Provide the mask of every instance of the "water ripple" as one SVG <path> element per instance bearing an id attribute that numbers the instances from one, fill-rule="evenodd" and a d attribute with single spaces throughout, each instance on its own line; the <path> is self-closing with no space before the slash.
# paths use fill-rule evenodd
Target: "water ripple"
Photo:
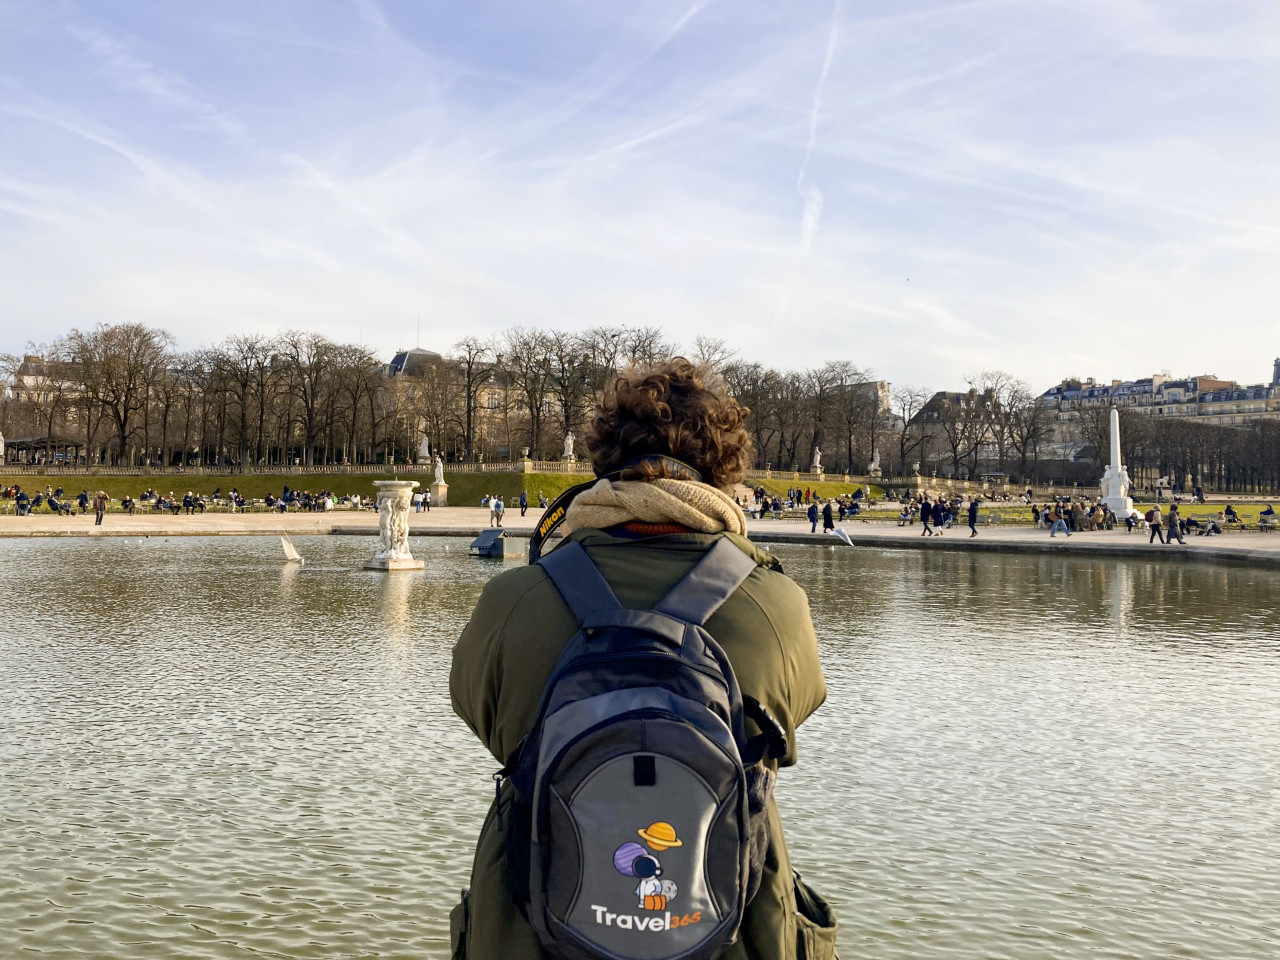
<path id="1" fill-rule="evenodd" d="M 270 538 L 4 542 L 0 573 L 24 598 L 0 632 L 0 938 L 10 954 L 62 958 L 412 958 L 447 956 L 447 913 L 468 877 L 473 839 L 486 809 L 493 763 L 448 707 L 449 650 L 494 564 L 467 560 L 458 541 L 415 541 L 427 571 L 389 577 L 360 570 L 371 540 L 298 537 L 306 568 L 283 567 Z M 1247 568 L 901 551 L 827 551 L 782 546 L 777 553 L 811 595 L 831 697 L 800 733 L 800 765 L 784 773 L 778 788 L 794 862 L 837 906 L 846 956 L 947 960 L 1273 956 L 1280 941 L 1280 812 L 1276 785 L 1280 780 L 1280 576 Z"/>

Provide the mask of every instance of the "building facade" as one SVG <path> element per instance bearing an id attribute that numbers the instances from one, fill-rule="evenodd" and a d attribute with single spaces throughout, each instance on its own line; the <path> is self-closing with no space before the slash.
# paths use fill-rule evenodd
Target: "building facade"
<path id="1" fill-rule="evenodd" d="M 1130 381 L 1113 380 L 1108 385 L 1091 379 L 1067 378 L 1041 395 L 1040 403 L 1054 412 L 1059 422 L 1069 422 L 1080 411 L 1099 406 L 1133 410 L 1154 416 L 1196 420 L 1207 423 L 1240 426 L 1259 419 L 1280 419 L 1280 357 L 1274 363 L 1271 382 L 1245 386 L 1210 374 L 1176 379 L 1165 373 Z"/>

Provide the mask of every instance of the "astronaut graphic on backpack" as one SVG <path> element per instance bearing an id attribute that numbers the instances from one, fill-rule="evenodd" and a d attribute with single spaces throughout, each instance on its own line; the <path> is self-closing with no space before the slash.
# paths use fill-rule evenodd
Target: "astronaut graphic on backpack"
<path id="1" fill-rule="evenodd" d="M 636 831 L 654 853 L 648 853 L 640 844 L 633 842 L 624 843 L 614 852 L 613 859 L 615 869 L 625 876 L 638 878 L 639 882 L 635 890 L 639 910 L 664 911 L 675 898 L 679 888 L 674 881 L 661 879 L 663 868 L 656 854 L 683 845 L 672 825 L 664 821 L 658 821 Z"/>

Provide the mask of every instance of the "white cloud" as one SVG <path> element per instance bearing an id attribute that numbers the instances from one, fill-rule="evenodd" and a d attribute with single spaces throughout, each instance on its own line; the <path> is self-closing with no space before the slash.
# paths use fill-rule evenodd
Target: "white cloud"
<path id="1" fill-rule="evenodd" d="M 403 2 L 365 0 L 343 9 L 221 4 L 215 29 L 159 18 L 135 23 L 117 15 L 60 35 L 0 7 L 0 119 L 9 149 L 0 154 L 0 351 L 85 323 L 139 319 L 169 328 L 189 347 L 241 330 L 309 326 L 388 351 L 410 342 L 421 311 L 424 345 L 446 347 L 464 333 L 527 323 L 583 327 L 602 322 L 658 323 L 686 342 L 699 333 L 728 337 L 750 358 L 796 366 L 844 356 L 897 381 L 952 387 L 967 370 L 1004 367 L 1040 386 L 1069 373 L 1132 377 L 1158 367 L 1260 379 L 1251 355 L 1274 338 L 1280 210 L 1276 89 L 1269 83 L 1270 39 L 1248 39 L 1261 22 L 1244 0 L 1226 1 L 1212 14 L 1148 3 L 952 3 L 787 7 L 652 0 L 622 7 L 565 3 L 493 17 L 476 7 L 443 12 Z M 1198 27 L 1221 53 L 1240 48 L 1240 60 L 1185 49 Z"/>

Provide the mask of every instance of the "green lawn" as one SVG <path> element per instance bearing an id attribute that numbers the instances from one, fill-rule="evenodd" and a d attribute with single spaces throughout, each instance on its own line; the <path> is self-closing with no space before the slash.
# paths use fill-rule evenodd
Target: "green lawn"
<path id="1" fill-rule="evenodd" d="M 101 488 L 117 503 L 126 496 L 136 497 L 150 487 L 165 496 L 171 491 L 179 498 L 189 490 L 207 496 L 219 488 L 224 495 L 234 488 L 247 500 L 263 499 L 268 493 L 280 496 L 286 483 L 293 489 L 314 492 L 327 490 L 339 496 L 356 493 L 369 498 L 377 493 L 372 481 L 392 478 L 394 474 L 346 474 L 298 472 L 286 475 L 256 475 L 204 474 L 127 476 L 100 475 L 84 476 L 0 475 L 0 486 L 5 487 L 16 484 L 33 496 L 44 491 L 46 486 L 63 487 L 64 497 L 73 499 L 84 489 L 92 496 Z M 500 494 L 510 503 L 517 501 L 522 488 L 528 490 L 530 502 L 536 505 L 538 490 L 551 499 L 571 486 L 590 479 L 586 474 L 450 473 L 446 467 L 445 478 L 449 486 L 449 500 L 454 505 L 477 506 L 485 494 Z M 430 476 L 415 475 L 425 489 L 430 483 Z"/>

